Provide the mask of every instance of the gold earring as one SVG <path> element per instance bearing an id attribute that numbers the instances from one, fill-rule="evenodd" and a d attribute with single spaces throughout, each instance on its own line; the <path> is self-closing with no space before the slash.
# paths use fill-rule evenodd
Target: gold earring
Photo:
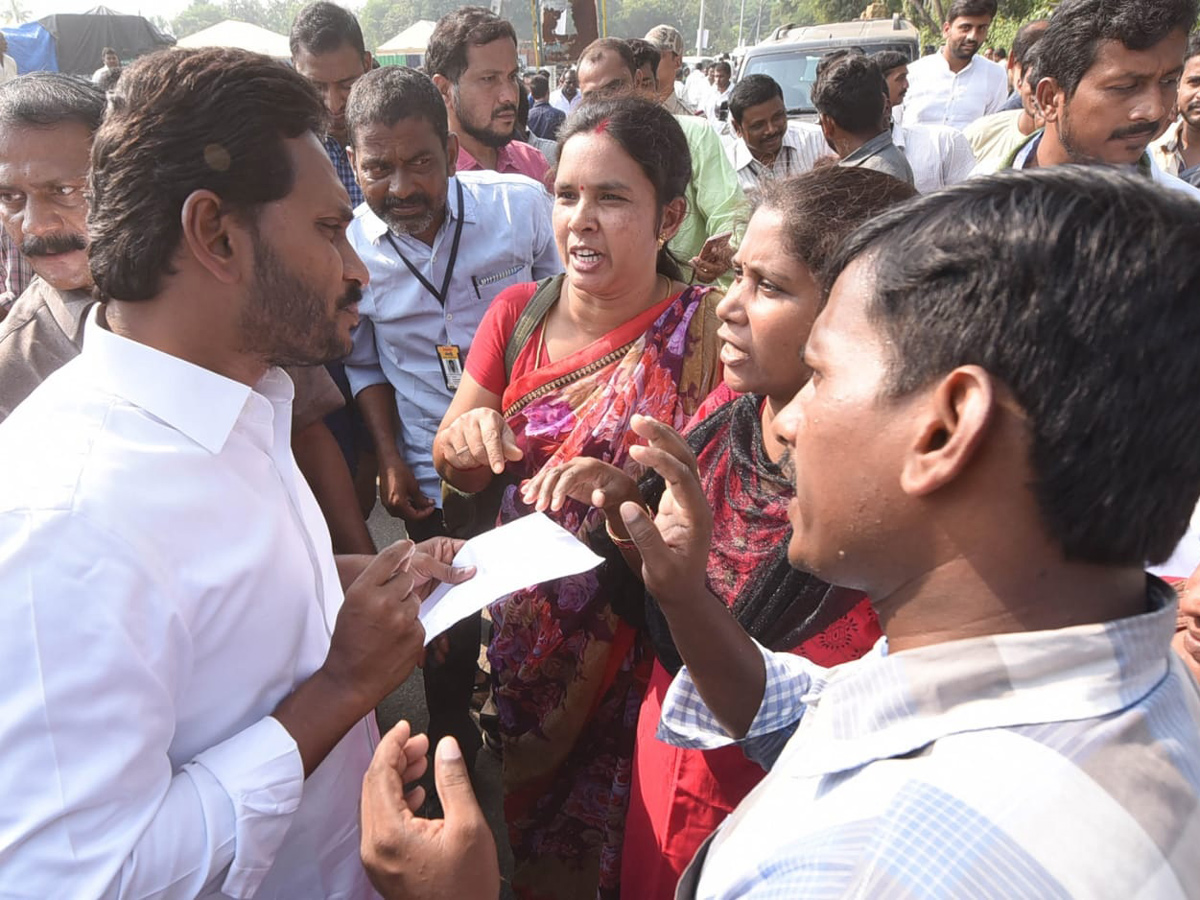
<path id="1" fill-rule="evenodd" d="M 658 249 L 661 251 L 665 245 L 667 239 L 660 234 L 658 237 L 657 242 Z"/>

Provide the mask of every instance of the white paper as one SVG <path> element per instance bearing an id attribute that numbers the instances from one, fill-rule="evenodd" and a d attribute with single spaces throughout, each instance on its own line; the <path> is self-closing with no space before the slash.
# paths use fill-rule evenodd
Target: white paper
<path id="1" fill-rule="evenodd" d="M 569 532 L 557 525 L 543 513 L 535 512 L 467 541 L 452 562 L 456 567 L 475 566 L 477 571 L 473 578 L 459 585 L 440 584 L 421 605 L 419 618 L 426 632 L 426 644 L 458 622 L 508 594 L 548 581 L 587 571 L 598 565 L 603 560 Z"/>

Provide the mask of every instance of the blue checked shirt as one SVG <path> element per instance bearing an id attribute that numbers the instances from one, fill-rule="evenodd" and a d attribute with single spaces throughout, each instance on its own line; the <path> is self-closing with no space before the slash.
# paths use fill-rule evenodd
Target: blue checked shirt
<path id="1" fill-rule="evenodd" d="M 792 654 L 764 652 L 767 690 L 742 747 L 769 769 L 768 775 L 718 829 L 681 881 L 679 897 L 724 898 L 1179 898 L 1200 898 L 1200 689 L 1168 647 L 1176 623 L 1174 594 L 1153 577 L 1147 589 L 1152 612 L 1106 624 L 969 639 L 888 655 L 885 640 L 861 660 L 827 670 Z M 677 746 L 707 749 L 732 743 L 698 696 L 685 667 L 673 682 L 664 702 L 658 737 Z"/>
<path id="2" fill-rule="evenodd" d="M 326 135 L 323 142 L 327 153 L 339 178 L 349 194 L 351 206 L 356 208 L 365 200 L 360 188 L 357 183 L 353 170 L 344 147 L 332 136 Z"/>

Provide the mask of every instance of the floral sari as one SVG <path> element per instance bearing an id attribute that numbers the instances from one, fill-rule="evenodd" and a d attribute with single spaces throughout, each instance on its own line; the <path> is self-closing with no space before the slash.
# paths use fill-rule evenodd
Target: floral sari
<path id="1" fill-rule="evenodd" d="M 514 890 L 524 900 L 618 895 L 620 859 L 637 717 L 651 662 L 641 631 L 620 617 L 613 605 L 640 605 L 640 597 L 620 598 L 607 589 L 604 568 L 518 592 L 493 606 L 494 636 L 488 649 L 503 740 L 505 809 L 515 859 Z M 643 472 L 628 454 L 638 439 L 629 426 L 633 414 L 643 414 L 681 428 L 720 379 L 714 296 L 707 287 L 692 287 L 665 301 L 576 354 L 516 377 L 501 397 L 505 417 L 525 455 L 514 472 L 521 479 L 580 456 L 599 458 L 639 477 Z M 582 539 L 603 525 L 602 512 L 570 500 L 552 518 Z M 529 512 L 511 487 L 500 509 L 502 522 Z"/>

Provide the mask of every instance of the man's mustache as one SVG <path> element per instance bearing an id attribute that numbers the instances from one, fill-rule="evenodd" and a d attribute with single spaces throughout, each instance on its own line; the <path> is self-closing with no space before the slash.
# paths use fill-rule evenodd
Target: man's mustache
<path id="1" fill-rule="evenodd" d="M 432 204 L 428 195 L 422 192 L 417 192 L 402 198 L 389 195 L 385 198 L 384 205 L 385 211 L 391 212 L 398 211 L 406 207 L 410 208 L 419 204 L 428 209 Z"/>
<path id="2" fill-rule="evenodd" d="M 507 104 L 496 108 L 493 112 L 492 117 L 496 118 L 506 113 L 511 113 L 516 115 L 517 111 L 517 106 L 514 104 Z"/>
<path id="3" fill-rule="evenodd" d="M 1113 140 L 1119 140 L 1129 138 L 1139 138 L 1144 137 L 1153 138 L 1162 129 L 1162 122 L 1154 122 L 1156 123 L 1141 124 L 1128 126 L 1114 131 L 1111 138 Z"/>
<path id="4" fill-rule="evenodd" d="M 361 300 L 362 296 L 362 290 L 360 285 L 356 283 L 352 283 L 348 287 L 343 297 L 338 303 L 338 309 L 347 309 Z"/>
<path id="5" fill-rule="evenodd" d="M 64 233 L 44 236 L 25 236 L 21 243 L 20 250 L 25 257 L 36 257 L 61 254 L 73 251 L 87 250 L 87 240 L 83 235 L 72 233 Z"/>

